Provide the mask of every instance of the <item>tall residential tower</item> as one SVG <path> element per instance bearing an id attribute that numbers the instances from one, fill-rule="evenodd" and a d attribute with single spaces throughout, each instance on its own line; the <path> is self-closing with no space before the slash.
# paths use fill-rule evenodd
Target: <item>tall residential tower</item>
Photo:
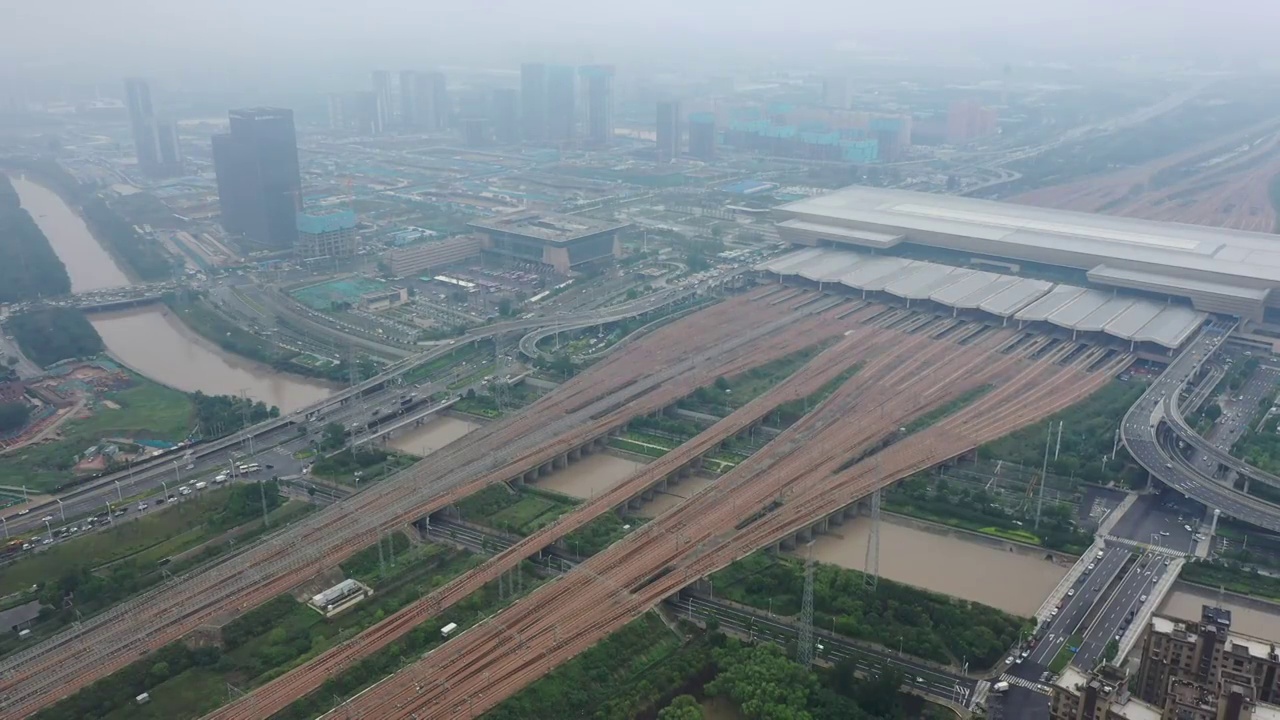
<path id="1" fill-rule="evenodd" d="M 658 102 L 657 107 L 656 138 L 657 144 L 657 162 L 662 163 L 667 163 L 680 156 L 681 135 L 680 114 L 680 104 L 676 101 Z"/>

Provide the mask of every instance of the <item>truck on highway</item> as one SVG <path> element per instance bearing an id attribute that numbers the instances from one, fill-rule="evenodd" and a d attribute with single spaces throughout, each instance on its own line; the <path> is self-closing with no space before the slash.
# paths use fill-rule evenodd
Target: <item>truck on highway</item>
<path id="1" fill-rule="evenodd" d="M 999 681 L 992 686 L 991 690 L 995 693 L 1003 693 L 1009 690 L 1010 686 L 1007 681 Z"/>
<path id="2" fill-rule="evenodd" d="M 205 489 L 208 485 L 208 483 L 204 481 L 199 481 L 194 484 L 194 489 L 198 491 Z"/>

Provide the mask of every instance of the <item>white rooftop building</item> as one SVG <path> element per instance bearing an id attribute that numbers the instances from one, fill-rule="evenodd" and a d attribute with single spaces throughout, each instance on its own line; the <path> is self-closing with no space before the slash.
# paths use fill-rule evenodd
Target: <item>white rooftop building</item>
<path id="1" fill-rule="evenodd" d="M 956 265 L 968 265 L 967 259 L 997 258 L 1012 263 L 1032 263 L 1083 272 L 1091 285 L 1130 289 L 1189 300 L 1197 310 L 1260 320 L 1266 307 L 1280 307 L 1280 296 L 1271 295 L 1280 285 L 1280 238 L 1269 234 L 1056 210 L 952 196 L 863 187 L 852 187 L 776 207 L 781 239 L 803 245 L 882 251 L 911 246 L 957 256 Z M 1092 320 L 1071 310 L 1076 321 L 1102 325 L 1110 312 L 1126 313 L 1126 308 L 1118 304 L 1110 308 L 1094 307 L 1102 313 Z M 1135 309 L 1126 320 L 1126 327 L 1137 322 Z M 1081 297 L 1082 307 L 1097 301 Z M 927 277 L 939 283 L 937 271 Z"/>

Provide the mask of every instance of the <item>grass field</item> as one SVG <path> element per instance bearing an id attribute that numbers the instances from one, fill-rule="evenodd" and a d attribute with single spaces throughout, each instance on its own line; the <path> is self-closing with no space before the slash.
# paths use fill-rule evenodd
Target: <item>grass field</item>
<path id="1" fill-rule="evenodd" d="M 100 402 L 89 419 L 71 419 L 59 428 L 64 440 L 30 446 L 0 457 L 0 484 L 26 486 L 32 490 L 48 491 L 74 479 L 73 469 L 76 455 L 106 437 L 126 437 L 177 442 L 185 439 L 193 423 L 194 406 L 191 400 L 183 393 L 135 376 L 135 386 L 119 391 L 107 393 L 101 398 L 118 404 L 121 409 L 110 409 Z"/>

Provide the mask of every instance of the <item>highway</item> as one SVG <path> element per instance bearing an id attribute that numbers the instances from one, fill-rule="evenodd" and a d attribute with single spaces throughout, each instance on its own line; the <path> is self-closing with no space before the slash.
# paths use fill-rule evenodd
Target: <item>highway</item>
<path id="1" fill-rule="evenodd" d="M 371 410 L 383 401 L 381 393 L 388 391 L 398 400 L 393 380 L 413 369 L 454 351 L 459 346 L 509 333 L 522 332 L 550 325 L 608 318 L 605 322 L 619 320 L 648 312 L 690 295 L 692 291 L 680 289 L 670 292 L 656 293 L 633 302 L 599 311 L 552 318 L 537 318 L 499 323 L 479 329 L 390 366 L 382 373 L 300 410 L 266 421 L 222 439 L 194 446 L 189 456 L 183 455 L 176 473 L 170 457 L 159 458 L 107 475 L 63 494 L 61 510 L 57 500 L 9 509 L 4 523 L 9 535 L 19 535 L 43 530 L 42 518 L 48 516 L 72 518 L 79 515 L 96 513 L 109 503 L 160 487 L 162 481 L 209 474 L 218 467 L 227 465 L 233 453 L 247 453 L 251 443 L 259 448 L 275 445 L 297 435 L 294 426 L 318 415 L 323 423 L 333 420 L 332 413 L 355 397 Z M 389 399 L 383 411 L 393 406 Z M 18 516 L 23 508 L 29 512 Z"/>
<path id="2" fill-rule="evenodd" d="M 1083 575 L 1069 591 L 1071 594 L 1060 607 L 1059 612 L 1036 634 L 1041 638 L 1024 663 L 1034 666 L 1037 671 L 1047 669 L 1069 638 L 1083 627 L 1092 609 L 1121 571 L 1132 554 L 1128 547 L 1110 547 L 1102 551 L 1102 557 L 1091 560 L 1094 569 Z"/>
<path id="3" fill-rule="evenodd" d="M 1219 450 L 1211 443 L 1190 430 L 1177 413 L 1177 398 L 1188 381 L 1225 338 L 1230 328 L 1216 321 L 1191 342 L 1170 364 L 1126 414 L 1121 425 L 1121 438 L 1132 457 L 1154 477 L 1179 492 L 1209 507 L 1219 509 L 1224 514 L 1272 531 L 1280 531 L 1280 508 L 1234 490 L 1228 485 L 1207 476 L 1176 453 L 1170 454 L 1160 442 L 1159 435 L 1166 427 L 1198 451 L 1220 457 L 1224 455 L 1233 467 L 1242 467 L 1253 478 L 1260 473 Z"/>
<path id="4" fill-rule="evenodd" d="M 1091 619 L 1083 641 L 1071 663 L 1086 671 L 1093 669 L 1105 651 L 1107 644 L 1112 641 L 1119 642 L 1120 636 L 1128 626 L 1166 569 L 1169 558 L 1160 553 L 1148 552 L 1141 555 L 1126 572 L 1118 584 L 1107 594 L 1106 599 L 1100 610 Z M 1123 548 L 1124 553 L 1128 554 L 1128 548 Z"/>

